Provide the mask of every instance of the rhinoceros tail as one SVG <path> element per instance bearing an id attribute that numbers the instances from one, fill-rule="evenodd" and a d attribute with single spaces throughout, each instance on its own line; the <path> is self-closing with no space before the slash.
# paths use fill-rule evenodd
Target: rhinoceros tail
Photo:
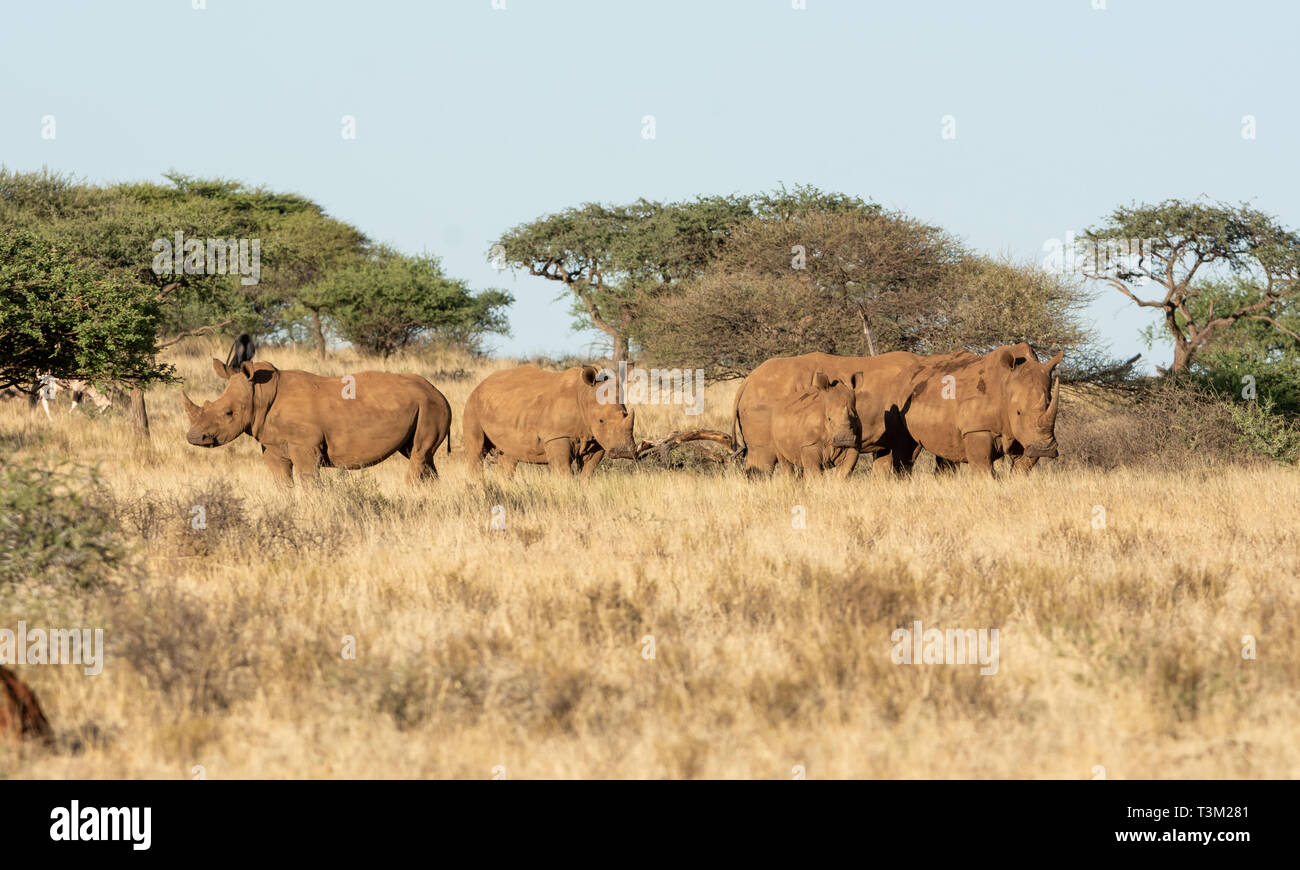
<path id="1" fill-rule="evenodd" d="M 739 419 L 739 406 L 747 381 L 742 382 L 736 393 L 733 403 L 733 413 L 731 433 L 733 445 L 733 449 L 738 455 L 746 449 L 743 439 L 743 427 L 740 426 Z"/>
<path id="2" fill-rule="evenodd" d="M 447 404 L 447 424 L 446 447 L 446 451 L 449 457 L 452 450 L 452 427 L 454 420 L 454 416 L 451 410 L 449 402 Z"/>

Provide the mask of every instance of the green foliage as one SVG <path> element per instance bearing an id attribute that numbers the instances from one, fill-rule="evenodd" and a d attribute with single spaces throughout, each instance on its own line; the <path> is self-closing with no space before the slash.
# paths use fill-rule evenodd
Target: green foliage
<path id="1" fill-rule="evenodd" d="M 626 205 L 585 204 L 517 226 L 501 236 L 499 250 L 508 265 L 560 283 L 572 296 L 577 327 L 598 327 L 614 339 L 616 354 L 631 341 L 659 362 L 703 367 L 719 376 L 742 374 L 770 356 L 819 350 L 855 355 L 898 349 L 933 352 L 965 347 L 978 350 L 1021 339 L 1086 358 L 1080 371 L 1101 366 L 1080 315 L 1091 296 L 1080 284 L 1030 267 L 973 255 L 940 229 L 852 196 L 797 185 L 761 194 L 704 197 L 669 204 L 642 200 Z M 803 258 L 797 267 L 791 262 L 796 250 Z"/>
<path id="2" fill-rule="evenodd" d="M 1085 275 L 1110 285 L 1140 306 L 1158 311 L 1163 318 L 1156 330 L 1173 343 L 1174 356 L 1168 372 L 1184 374 L 1206 347 L 1251 324 L 1264 325 L 1295 338 L 1295 330 L 1288 330 L 1280 319 L 1295 307 L 1300 289 L 1300 237 L 1270 216 L 1247 206 L 1168 200 L 1160 203 L 1118 207 L 1103 224 L 1089 229 L 1079 241 Z"/>
<path id="3" fill-rule="evenodd" d="M 45 469 L 32 464 L 0 464 L 0 584 L 32 582 L 59 585 L 73 584 L 85 588 L 97 586 L 115 577 L 126 564 L 128 553 L 115 520 L 98 495 L 98 480 L 93 471 L 80 474 Z"/>
<path id="4" fill-rule="evenodd" d="M 1277 412 L 1272 400 L 1267 398 L 1259 401 L 1231 403 L 1230 414 L 1238 435 L 1238 443 L 1244 449 L 1255 455 L 1266 457 L 1276 462 L 1290 464 L 1300 461 L 1300 427 Z"/>
<path id="5" fill-rule="evenodd" d="M 1272 316 L 1275 323 L 1246 318 L 1210 337 L 1192 360 L 1188 373 L 1196 381 L 1215 392 L 1240 398 L 1251 383 L 1259 401 L 1269 401 L 1277 413 L 1293 417 L 1300 416 L 1300 342 L 1293 335 L 1300 332 L 1300 301 L 1283 297 L 1276 304 Z M 1205 282 L 1199 295 L 1187 304 L 1194 321 L 1206 322 L 1214 311 L 1236 310 L 1254 298 L 1254 288 L 1245 281 L 1229 279 Z M 1167 341 L 1168 334 L 1161 324 L 1151 324 L 1142 333 L 1149 347 Z M 1176 312 L 1178 327 L 1183 329 L 1187 318 Z"/>
<path id="6" fill-rule="evenodd" d="M 503 309 L 513 301 L 509 294 L 495 289 L 472 294 L 465 282 L 446 277 L 436 256 L 406 256 L 382 246 L 370 257 L 333 272 L 313 288 L 313 300 L 330 311 L 337 330 L 354 345 L 386 356 L 420 338 L 440 339 L 475 349 L 488 333 L 507 334 L 507 324 Z"/>
<path id="7" fill-rule="evenodd" d="M 95 186 L 67 176 L 48 173 L 11 173 L 0 170 L 0 227 L 26 227 L 42 237 L 57 242 L 77 257 L 154 293 L 161 304 L 158 325 L 159 338 L 216 326 L 263 334 L 289 331 L 302 312 L 300 292 L 337 264 L 362 255 L 365 238 L 358 230 L 325 214 L 321 207 L 300 195 L 280 193 L 228 179 L 202 179 L 176 173 L 167 174 L 167 185 L 148 182 Z M 187 239 L 258 239 L 261 245 L 261 276 L 257 284 L 243 285 L 238 274 L 185 274 L 182 270 L 160 274 L 154 272 L 155 239 L 173 240 L 179 231 Z"/>
<path id="8" fill-rule="evenodd" d="M 58 246 L 67 259 L 82 262 L 115 281 L 118 288 L 132 288 L 155 299 L 154 326 L 158 340 L 217 329 L 293 339 L 307 334 L 323 349 L 328 324 L 362 346 L 388 354 L 418 337 L 429 336 L 475 348 L 486 334 L 506 332 L 503 309 L 513 300 L 500 290 L 471 294 L 463 283 L 445 277 L 434 258 L 405 258 L 385 249 L 371 249 L 365 236 L 353 226 L 328 216 L 320 206 L 304 197 L 221 178 L 205 179 L 174 172 L 166 175 L 167 183 L 144 182 L 97 186 L 52 172 L 12 173 L 0 169 L 0 229 L 22 227 Z M 245 284 L 229 264 L 225 274 L 187 274 L 181 269 L 155 273 L 155 240 L 173 242 L 179 232 L 187 240 L 245 240 L 260 243 L 260 274 L 256 283 Z"/>
<path id="9" fill-rule="evenodd" d="M 0 230 L 0 344 L 5 350 L 0 359 L 0 388 L 18 384 L 30 388 L 45 373 L 102 383 L 109 380 L 143 383 L 167 376 L 167 370 L 153 363 L 159 304 L 155 295 L 132 281 L 80 260 L 60 244 L 47 241 L 26 230 Z"/>
<path id="10" fill-rule="evenodd" d="M 651 301 L 675 291 L 682 282 L 700 276 L 743 222 L 756 219 L 777 223 L 810 213 L 877 212 L 878 207 L 849 196 L 825 193 L 807 185 L 755 195 L 702 196 L 692 200 L 664 203 L 642 199 L 627 205 L 583 204 L 509 229 L 498 241 L 507 265 L 563 284 L 562 297 L 571 292 L 577 328 L 599 328 L 624 347 L 637 330 L 643 307 Z"/>
<path id="11" fill-rule="evenodd" d="M 1071 405 L 1070 414 L 1057 427 L 1062 456 L 1067 463 L 1102 468 L 1151 465 L 1168 472 L 1215 463 L 1256 464 L 1262 461 L 1292 464 L 1300 461 L 1300 426 L 1279 413 L 1270 400 L 1244 401 L 1237 392 L 1216 392 L 1193 374 L 1130 381 L 1123 393 L 1095 387 L 1072 395 L 1085 400 Z"/>
<path id="12" fill-rule="evenodd" d="M 633 333 L 642 349 L 659 363 L 703 368 L 715 377 L 742 376 L 767 358 L 815 351 L 862 356 L 896 350 L 935 354 L 964 348 L 983 353 L 998 345 L 1026 340 L 1045 350 L 1064 350 L 1076 364 L 1097 358 L 1081 315 L 1092 296 L 1080 282 L 1035 267 L 972 254 L 941 230 L 903 215 L 876 208 L 858 207 L 827 211 L 810 210 L 750 218 L 735 228 L 726 243 L 699 276 L 681 283 L 675 291 L 644 303 Z"/>

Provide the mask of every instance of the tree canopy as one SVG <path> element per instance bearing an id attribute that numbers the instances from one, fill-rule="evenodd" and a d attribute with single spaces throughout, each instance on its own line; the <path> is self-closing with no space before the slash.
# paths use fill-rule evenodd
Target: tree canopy
<path id="1" fill-rule="evenodd" d="M 571 294 L 577 327 L 599 329 L 609 337 L 616 360 L 625 359 L 642 306 L 666 292 L 672 292 L 682 281 L 698 276 L 718 255 L 736 227 L 744 221 L 757 217 L 780 221 L 803 211 L 873 210 L 877 207 L 845 195 L 824 193 L 809 186 L 754 195 L 703 196 L 671 204 L 643 199 L 624 205 L 583 204 L 518 225 L 502 235 L 489 256 L 498 256 L 510 267 L 562 284 L 560 299 Z"/>
<path id="2" fill-rule="evenodd" d="M 1245 205 L 1167 200 L 1161 203 L 1117 207 L 1105 221 L 1087 230 L 1080 240 L 1084 276 L 1107 284 L 1138 305 L 1161 313 L 1165 335 L 1173 342 L 1173 360 L 1167 371 L 1174 374 L 1187 372 L 1196 354 L 1214 339 L 1244 323 L 1264 324 L 1295 339 L 1300 337 L 1280 316 L 1295 304 L 1300 288 L 1300 237 L 1271 216 Z M 1234 292 L 1224 294 L 1222 280 L 1231 278 Z"/>
<path id="3" fill-rule="evenodd" d="M 73 256 L 71 252 L 26 230 L 0 230 L 0 345 L 6 349 L 0 357 L 0 388 L 15 386 L 30 389 L 44 373 L 102 383 L 112 380 L 140 384 L 167 377 L 168 369 L 153 362 L 159 307 L 157 297 L 137 284 Z"/>
<path id="4" fill-rule="evenodd" d="M 368 256 L 345 267 L 333 270 L 313 289 L 312 302 L 330 311 L 338 331 L 355 346 L 387 356 L 421 338 L 434 337 L 476 350 L 488 333 L 507 334 L 509 328 L 504 311 L 514 299 L 501 290 L 488 290 L 473 294 L 466 282 L 445 276 L 438 258 L 429 255 L 407 256 L 381 245 Z"/>
<path id="5" fill-rule="evenodd" d="M 703 368 L 718 377 L 742 376 L 769 357 L 817 351 L 864 356 L 895 350 L 932 353 L 965 348 L 982 352 L 1000 344 L 1028 340 L 1041 347 L 1096 358 L 1081 312 L 1091 298 L 1080 282 L 1032 266 L 970 253 L 950 234 L 901 213 L 859 207 L 829 212 L 812 207 L 778 214 L 759 213 L 736 226 L 716 257 L 699 275 L 644 305 L 633 335 L 651 357 L 669 364 Z"/>
<path id="6" fill-rule="evenodd" d="M 407 257 L 371 241 L 356 228 L 333 217 L 309 198 L 227 179 L 205 179 L 178 173 L 166 174 L 165 183 L 139 182 L 98 185 L 50 171 L 21 173 L 0 169 L 0 232 L 23 234 L 7 237 L 11 255 L 22 259 L 7 270 L 0 291 L 8 337 L 18 343 L 7 378 L 34 378 L 37 374 L 119 380 L 136 387 L 166 373 L 152 360 L 158 350 L 188 336 L 225 330 L 291 340 L 307 333 L 323 354 L 328 324 L 365 347 L 387 352 L 427 333 L 475 348 L 487 332 L 503 332 L 509 296 L 496 290 L 473 295 L 464 283 L 444 276 L 435 257 Z M 138 427 L 148 433 L 142 393 L 135 389 L 132 402 Z M 43 347 L 42 342 L 61 340 L 62 345 Z M 114 306 L 121 311 L 99 311 L 100 306 Z"/>

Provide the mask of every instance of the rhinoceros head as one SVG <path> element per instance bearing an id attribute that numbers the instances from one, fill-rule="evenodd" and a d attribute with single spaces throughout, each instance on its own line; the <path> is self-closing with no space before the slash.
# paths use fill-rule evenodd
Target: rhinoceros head
<path id="1" fill-rule="evenodd" d="M 617 384 L 604 384 L 599 367 L 589 365 L 581 368 L 578 373 L 578 404 L 585 426 L 600 445 L 613 458 L 636 458 L 636 447 L 633 437 L 634 416 L 623 403 L 617 401 Z"/>
<path id="2" fill-rule="evenodd" d="M 191 423 L 186 440 L 195 446 L 212 447 L 224 445 L 251 429 L 256 414 L 254 385 L 269 383 L 278 372 L 272 364 L 264 362 L 245 362 L 237 368 L 228 367 L 220 361 L 213 359 L 214 368 L 218 375 L 226 379 L 226 386 L 221 396 L 200 406 L 195 403 L 182 391 L 183 406 Z"/>
<path id="3" fill-rule="evenodd" d="M 819 392 L 822 402 L 823 440 L 834 447 L 857 447 L 859 427 L 856 409 L 856 391 L 864 381 L 862 372 L 854 373 L 848 383 L 831 378 L 819 370 L 813 377 L 812 386 Z"/>
<path id="4" fill-rule="evenodd" d="M 1013 438 L 1024 447 L 1025 455 L 1031 457 L 1056 457 L 1057 451 L 1054 429 L 1059 401 L 1059 385 L 1055 384 L 1052 373 L 1063 358 L 1061 351 L 1046 363 L 1039 362 L 1032 350 L 1017 353 L 1017 346 L 1000 348 L 994 354 L 993 364 L 1005 375 L 1003 395 L 1007 425 Z"/>

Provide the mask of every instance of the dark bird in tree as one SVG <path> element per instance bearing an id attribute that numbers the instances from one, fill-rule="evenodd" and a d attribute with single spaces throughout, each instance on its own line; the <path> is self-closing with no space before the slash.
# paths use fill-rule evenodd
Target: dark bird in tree
<path id="1" fill-rule="evenodd" d="M 257 349 L 256 345 L 248 334 L 241 334 L 233 344 L 226 362 L 227 369 L 237 369 L 244 363 L 252 360 Z"/>

